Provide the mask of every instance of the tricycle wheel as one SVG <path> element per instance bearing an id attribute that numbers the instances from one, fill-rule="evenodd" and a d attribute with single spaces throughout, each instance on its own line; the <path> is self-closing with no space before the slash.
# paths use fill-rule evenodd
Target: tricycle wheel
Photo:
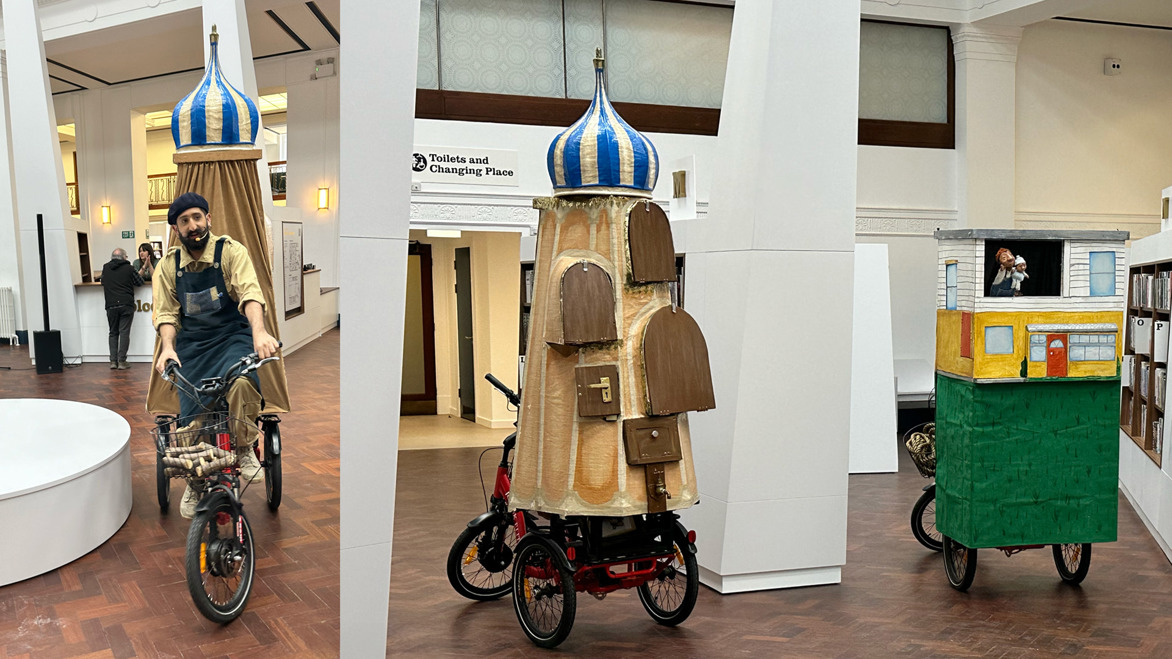
<path id="1" fill-rule="evenodd" d="M 935 484 L 926 489 L 914 506 L 911 515 L 911 528 L 916 539 L 925 547 L 934 551 L 942 551 L 943 545 L 941 539 L 942 535 L 936 527 L 936 515 Z"/>
<path id="2" fill-rule="evenodd" d="M 167 513 L 169 509 L 171 484 L 170 479 L 166 474 L 162 458 L 163 446 L 156 444 L 156 480 L 157 500 L 161 513 Z M 159 437 L 163 437 L 168 430 L 171 422 L 170 417 L 161 416 L 156 418 L 156 425 Z"/>
<path id="3" fill-rule="evenodd" d="M 1091 558 L 1091 543 L 1074 543 L 1072 544 L 1056 544 L 1052 546 L 1054 560 L 1059 574 L 1064 582 L 1074 585 L 1080 584 L 1088 574 Z"/>
<path id="4" fill-rule="evenodd" d="M 942 539 L 942 547 L 946 572 L 950 585 L 957 590 L 964 592 L 972 585 L 977 565 L 977 549 L 969 548 L 945 535 Z"/>
<path id="5" fill-rule="evenodd" d="M 658 576 L 637 587 L 639 598 L 645 609 L 657 623 L 667 626 L 675 626 L 687 619 L 694 607 L 698 594 L 699 579 L 696 558 L 688 549 L 687 538 L 675 537 L 673 545 L 674 556 L 667 560 Z"/>
<path id="6" fill-rule="evenodd" d="M 513 601 L 516 614 L 524 632 L 536 645 L 546 648 L 556 647 L 569 635 L 576 614 L 576 596 L 572 573 L 562 567 L 558 559 L 544 543 L 535 537 L 521 539 L 515 552 L 512 580 Z"/>

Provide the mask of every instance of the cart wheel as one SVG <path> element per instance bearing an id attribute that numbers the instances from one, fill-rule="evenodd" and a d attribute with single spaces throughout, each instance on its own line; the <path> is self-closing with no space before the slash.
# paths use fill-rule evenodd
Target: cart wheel
<path id="1" fill-rule="evenodd" d="M 572 574 L 563 568 L 544 543 L 535 537 L 521 540 L 516 549 L 512 579 L 513 601 L 516 614 L 524 632 L 536 645 L 546 648 L 556 647 L 569 635 L 576 614 L 576 596 Z"/>
<path id="2" fill-rule="evenodd" d="M 911 528 L 916 539 L 925 547 L 934 551 L 943 551 L 942 535 L 936 527 L 935 485 L 932 485 L 924 492 L 914 506 L 911 515 Z"/>
<path id="3" fill-rule="evenodd" d="M 957 590 L 964 592 L 972 585 L 977 565 L 977 549 L 967 547 L 947 536 L 942 536 L 942 547 L 946 572 L 950 585 Z"/>
<path id="4" fill-rule="evenodd" d="M 687 550 L 687 539 L 683 537 L 676 537 L 673 544 L 674 556 L 667 563 L 659 575 L 639 586 L 637 590 L 639 598 L 645 609 L 657 623 L 667 626 L 675 626 L 685 621 L 693 610 L 698 594 L 699 583 L 697 562 L 694 554 Z"/>
<path id="5" fill-rule="evenodd" d="M 169 510 L 170 496 L 170 479 L 165 473 L 165 467 L 162 460 L 162 449 L 157 443 L 156 448 L 156 481 L 157 499 L 161 513 L 167 513 Z M 157 431 L 161 433 L 170 428 L 171 419 L 168 417 L 156 417 L 156 423 Z"/>
<path id="6" fill-rule="evenodd" d="M 156 476 L 157 498 L 161 513 L 167 513 L 169 510 L 170 494 L 170 479 L 165 473 L 165 467 L 162 461 L 162 456 L 156 452 Z"/>
<path id="7" fill-rule="evenodd" d="M 277 511 L 282 501 L 282 477 L 281 454 L 276 450 L 284 446 L 280 443 L 280 430 L 276 422 L 269 421 L 263 424 L 264 436 L 264 460 L 266 503 L 271 511 Z"/>
<path id="8" fill-rule="evenodd" d="M 1091 560 L 1091 543 L 1074 544 L 1058 544 L 1052 545 L 1054 560 L 1059 574 L 1064 582 L 1074 585 L 1080 584 L 1084 580 L 1088 573 Z"/>

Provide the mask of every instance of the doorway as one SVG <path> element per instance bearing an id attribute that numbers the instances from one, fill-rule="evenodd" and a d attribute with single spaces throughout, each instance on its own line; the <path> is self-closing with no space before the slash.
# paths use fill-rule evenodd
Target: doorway
<path id="1" fill-rule="evenodd" d="M 459 387 L 458 392 L 460 417 L 476 422 L 475 395 L 475 376 L 473 342 L 472 292 L 470 262 L 470 248 L 462 247 L 454 250 L 455 257 L 457 324 L 457 338 L 459 369 Z"/>
<path id="2" fill-rule="evenodd" d="M 435 356 L 435 340 L 431 246 L 413 241 L 408 244 L 408 259 L 401 390 L 401 415 L 435 415 L 437 410 Z"/>
<path id="3" fill-rule="evenodd" d="M 1051 334 L 1047 336 L 1048 345 L 1047 356 L 1047 377 L 1067 377 L 1067 359 L 1066 336 L 1062 334 Z"/>

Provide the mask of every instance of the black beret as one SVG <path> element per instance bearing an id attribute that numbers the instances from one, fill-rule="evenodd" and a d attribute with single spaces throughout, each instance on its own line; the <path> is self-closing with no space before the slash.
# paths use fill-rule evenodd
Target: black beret
<path id="1" fill-rule="evenodd" d="M 192 208 L 201 208 L 206 214 L 209 210 L 209 205 L 205 198 L 198 194 L 193 192 L 186 192 L 175 199 L 171 204 L 168 211 L 167 217 L 169 225 L 175 225 L 179 215 Z"/>

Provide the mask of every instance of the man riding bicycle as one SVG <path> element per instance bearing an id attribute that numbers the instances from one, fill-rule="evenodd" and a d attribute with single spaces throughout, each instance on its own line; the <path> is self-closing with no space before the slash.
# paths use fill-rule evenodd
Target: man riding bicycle
<path id="1" fill-rule="evenodd" d="M 155 368 L 162 374 L 169 360 L 178 361 L 182 375 L 191 382 L 222 375 L 226 367 L 253 351 L 262 359 L 275 355 L 280 343 L 264 328 L 264 297 L 246 248 L 228 237 L 212 235 L 208 202 L 198 194 L 189 191 L 175 199 L 168 210 L 168 222 L 180 244 L 172 247 L 160 262 L 153 278 L 155 321 L 161 345 Z M 259 483 L 265 477 L 252 449 L 259 435 L 253 422 L 260 413 L 263 400 L 257 375 L 236 379 L 226 396 L 231 417 L 248 422 L 234 431 L 237 437 L 237 461 L 242 479 Z M 190 520 L 200 496 L 189 483 L 180 504 L 180 515 Z M 180 411 L 182 422 L 187 423 L 201 410 L 198 402 L 181 396 Z"/>

